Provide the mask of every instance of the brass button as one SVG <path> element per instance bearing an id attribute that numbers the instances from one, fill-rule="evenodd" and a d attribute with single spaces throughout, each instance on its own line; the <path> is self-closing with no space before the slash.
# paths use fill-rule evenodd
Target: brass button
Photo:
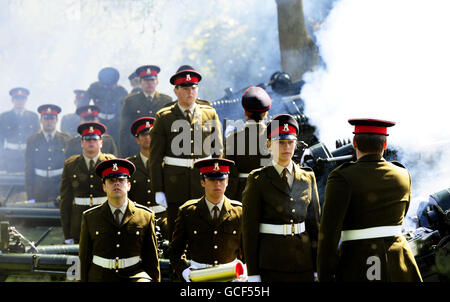
<path id="1" fill-rule="evenodd" d="M 139 235 L 141 233 L 138 231 L 136 231 L 136 235 Z"/>
<path id="2" fill-rule="evenodd" d="M 233 230 L 233 234 L 235 235 L 237 233 L 236 230 Z"/>
<path id="3" fill-rule="evenodd" d="M 117 235 L 120 235 L 122 233 L 119 231 L 118 230 Z"/>
<path id="4" fill-rule="evenodd" d="M 78 175 L 73 175 L 73 178 L 76 178 L 77 176 Z"/>
<path id="5" fill-rule="evenodd" d="M 193 234 L 194 233 L 195 236 L 197 233 L 198 232 L 194 230 Z"/>
<path id="6" fill-rule="evenodd" d="M 92 184 L 91 183 L 90 188 L 93 188 L 95 186 Z"/>
<path id="7" fill-rule="evenodd" d="M 290 223 L 293 223 L 295 221 L 291 220 L 290 219 Z"/>
<path id="8" fill-rule="evenodd" d="M 133 183 L 136 183 L 136 180 L 133 180 Z"/>
<path id="9" fill-rule="evenodd" d="M 291 209 L 293 210 L 290 212 L 295 213 L 295 209 Z"/>
<path id="10" fill-rule="evenodd" d="M 95 176 L 91 174 L 90 177 L 91 178 L 93 178 Z"/>
<path id="11" fill-rule="evenodd" d="M 116 260 L 119 260 L 119 257 L 116 257 Z"/>
<path id="12" fill-rule="evenodd" d="M 119 272 L 116 268 L 115 272 L 118 273 Z"/>
<path id="13" fill-rule="evenodd" d="M 119 248 L 120 246 L 120 244 L 117 244 L 116 247 Z"/>
<path id="14" fill-rule="evenodd" d="M 91 194 L 88 196 L 92 198 L 93 196 L 93 194 Z"/>
<path id="15" fill-rule="evenodd" d="M 214 249 L 218 249 L 218 246 L 216 245 L 214 245 Z"/>
<path id="16" fill-rule="evenodd" d="M 37 148 L 34 150 L 37 152 L 40 150 Z"/>
<path id="17" fill-rule="evenodd" d="M 290 201 L 294 201 L 294 200 L 291 196 Z"/>
<path id="18" fill-rule="evenodd" d="M 150 183 L 150 179 L 147 179 L 147 182 Z"/>
<path id="19" fill-rule="evenodd" d="M 218 233 L 215 229 L 214 234 L 215 235 L 219 234 Z"/>
<path id="20" fill-rule="evenodd" d="M 152 203 L 149 201 L 147 201 L 147 204 L 150 205 Z"/>
<path id="21" fill-rule="evenodd" d="M 216 261 L 215 259 L 214 264 L 217 265 L 218 263 L 217 259 Z"/>
<path id="22" fill-rule="evenodd" d="M 151 190 L 148 190 L 147 193 L 151 193 Z"/>
<path id="23" fill-rule="evenodd" d="M 97 231 L 94 233 L 97 235 L 99 235 L 99 232 Z"/>
<path id="24" fill-rule="evenodd" d="M 47 159 L 50 161 L 53 159 L 49 158 Z"/>

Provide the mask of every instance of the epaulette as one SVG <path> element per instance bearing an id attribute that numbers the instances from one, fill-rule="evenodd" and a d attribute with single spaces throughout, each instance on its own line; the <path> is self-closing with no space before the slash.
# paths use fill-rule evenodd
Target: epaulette
<path id="1" fill-rule="evenodd" d="M 83 214 L 88 214 L 92 212 L 92 211 L 97 209 L 101 207 L 103 204 L 99 204 L 99 205 L 94 206 L 84 211 L 83 210 Z"/>
<path id="2" fill-rule="evenodd" d="M 65 160 L 65 164 L 66 162 L 67 164 L 73 162 L 79 157 L 82 155 L 80 154 L 76 154 L 71 156 Z"/>
<path id="3" fill-rule="evenodd" d="M 233 200 L 229 199 L 229 201 L 232 205 L 237 206 L 242 206 L 242 202 L 235 200 Z"/>
<path id="4" fill-rule="evenodd" d="M 132 155 L 134 156 L 130 156 L 125 159 L 128 160 L 130 161 L 133 160 L 137 158 L 137 155 Z"/>
<path id="5" fill-rule="evenodd" d="M 345 168 L 350 166 L 356 163 L 352 161 L 348 162 L 346 162 L 337 167 L 335 170 L 341 169 L 345 169 Z"/>
<path id="6" fill-rule="evenodd" d="M 114 159 L 117 157 L 113 154 L 105 153 L 102 154 L 104 155 L 106 159 Z"/>
<path id="7" fill-rule="evenodd" d="M 402 168 L 403 168 L 407 169 L 406 168 L 404 165 L 397 161 L 390 161 L 390 163 L 391 163 Z"/>
<path id="8" fill-rule="evenodd" d="M 305 166 L 300 166 L 299 165 L 300 169 L 310 172 L 314 172 L 314 171 L 311 167 Z"/>
<path id="9" fill-rule="evenodd" d="M 146 206 L 140 204 L 136 202 L 132 201 L 137 208 L 143 209 L 151 213 L 153 213 L 155 212 Z"/>
<path id="10" fill-rule="evenodd" d="M 180 209 L 185 208 L 196 204 L 203 198 L 198 198 L 200 199 L 195 199 L 189 200 L 182 204 L 179 208 Z"/>
<path id="11" fill-rule="evenodd" d="M 212 106 L 211 102 L 210 102 L 206 100 L 201 99 L 197 99 L 196 102 L 198 104 L 202 105 L 206 105 L 212 107 Z"/>

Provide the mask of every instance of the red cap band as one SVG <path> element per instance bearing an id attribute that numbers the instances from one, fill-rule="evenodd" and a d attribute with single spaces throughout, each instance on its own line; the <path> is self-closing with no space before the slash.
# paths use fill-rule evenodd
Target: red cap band
<path id="1" fill-rule="evenodd" d="M 186 83 L 197 83 L 199 82 L 197 77 L 193 76 L 188 76 L 190 77 L 181 77 L 175 80 L 174 83 L 176 85 L 178 85 Z"/>
<path id="2" fill-rule="evenodd" d="M 386 135 L 387 133 L 387 127 L 372 126 L 360 125 L 356 125 L 355 128 L 354 134 L 363 133 L 368 133 L 381 134 Z"/>
<path id="3" fill-rule="evenodd" d="M 142 130 L 147 129 L 151 129 L 153 125 L 149 123 L 148 124 L 150 126 L 147 126 L 147 123 L 145 124 L 143 124 L 137 128 L 136 133 L 137 134 L 141 132 Z"/>
<path id="4" fill-rule="evenodd" d="M 111 167 L 102 171 L 102 178 L 110 174 L 117 173 L 123 173 L 129 175 L 131 175 L 130 174 L 129 170 L 124 167 L 120 167 L 114 166 L 112 167 Z"/>
<path id="5" fill-rule="evenodd" d="M 137 76 L 141 77 L 149 75 L 156 75 L 154 76 L 158 75 L 158 72 L 154 70 L 148 69 L 146 70 L 145 70 L 138 74 L 140 75 Z"/>
<path id="6" fill-rule="evenodd" d="M 80 117 L 91 116 L 97 116 L 99 115 L 99 111 L 95 110 L 91 110 L 91 111 L 88 110 L 83 112 L 80 115 Z"/>
<path id="7" fill-rule="evenodd" d="M 201 167 L 200 169 L 200 173 L 204 174 L 207 173 L 215 173 L 220 172 L 225 173 L 229 173 L 229 166 L 208 166 L 206 167 Z"/>
<path id="8" fill-rule="evenodd" d="M 58 115 L 58 112 L 56 110 L 52 110 L 48 111 L 47 109 L 43 110 L 39 113 L 42 115 Z"/>
<path id="9" fill-rule="evenodd" d="M 278 136 L 282 134 L 290 134 L 297 135 L 297 131 L 295 127 L 294 127 L 290 125 L 286 124 L 282 126 L 281 126 L 277 129 L 271 132 L 268 138 L 270 138 L 274 136 Z"/>

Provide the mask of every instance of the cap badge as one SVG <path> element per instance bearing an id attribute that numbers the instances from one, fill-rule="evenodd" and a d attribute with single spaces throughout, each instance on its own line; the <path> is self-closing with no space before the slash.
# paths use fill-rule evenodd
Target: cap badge
<path id="1" fill-rule="evenodd" d="M 187 74 L 186 77 L 186 81 L 190 81 L 191 79 L 191 78 L 190 74 Z"/>
<path id="2" fill-rule="evenodd" d="M 24 92 L 21 90 L 19 90 L 18 93 L 18 95 L 24 95 Z"/>
<path id="3" fill-rule="evenodd" d="M 87 111 L 90 115 L 92 113 L 92 109 L 90 108 L 89 107 Z"/>
<path id="4" fill-rule="evenodd" d="M 214 170 L 215 171 L 219 171 L 220 170 L 219 166 L 219 162 L 215 162 L 214 165 L 213 171 Z"/>
<path id="5" fill-rule="evenodd" d="M 89 128 L 89 133 L 93 133 L 94 132 L 94 128 L 95 127 L 91 126 Z"/>
<path id="6" fill-rule="evenodd" d="M 288 132 L 289 131 L 288 124 L 284 124 L 283 131 L 284 132 Z"/>
<path id="7" fill-rule="evenodd" d="M 149 68 L 147 68 L 146 72 L 147 74 L 151 74 L 151 69 Z"/>
<path id="8" fill-rule="evenodd" d="M 118 171 L 119 170 L 118 167 L 117 163 L 114 163 L 112 169 L 112 171 Z"/>
<path id="9" fill-rule="evenodd" d="M 150 122 L 148 121 L 146 121 L 146 126 L 145 124 L 146 128 L 150 128 Z"/>
<path id="10" fill-rule="evenodd" d="M 48 107 L 47 112 L 50 113 L 51 113 L 51 109 L 52 108 Z"/>

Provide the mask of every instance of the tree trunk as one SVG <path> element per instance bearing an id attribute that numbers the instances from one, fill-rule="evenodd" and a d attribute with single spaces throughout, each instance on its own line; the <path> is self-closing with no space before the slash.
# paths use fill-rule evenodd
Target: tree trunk
<path id="1" fill-rule="evenodd" d="M 288 73 L 291 77 L 292 81 L 296 81 L 300 80 L 305 72 L 312 70 L 317 62 L 318 54 L 317 48 L 313 41 L 307 32 L 303 10 L 302 0 L 276 0 L 278 16 L 278 25 L 281 57 L 282 71 Z"/>

